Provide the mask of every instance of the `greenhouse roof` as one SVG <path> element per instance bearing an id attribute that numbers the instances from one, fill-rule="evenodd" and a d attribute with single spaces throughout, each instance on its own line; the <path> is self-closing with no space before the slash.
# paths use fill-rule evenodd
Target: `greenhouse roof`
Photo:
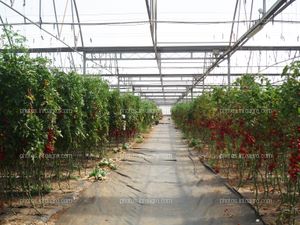
<path id="1" fill-rule="evenodd" d="M 26 44 L 33 56 L 44 56 L 50 59 L 53 67 L 58 67 L 66 71 L 74 70 L 85 75 L 100 76 L 109 81 L 112 88 L 118 88 L 122 91 L 132 91 L 143 97 L 152 99 L 159 104 L 173 104 L 180 100 L 192 98 L 216 86 L 222 86 L 231 85 L 234 80 L 242 74 L 247 73 L 255 74 L 260 73 L 267 75 L 274 84 L 280 83 L 283 79 L 280 74 L 284 66 L 299 57 L 300 25 L 300 4 L 294 0 L 268 0 L 264 1 L 254 0 L 228 0 L 224 1 L 216 0 L 207 1 L 191 0 L 182 1 L 178 0 L 112 0 L 108 1 L 84 0 L 51 0 L 47 1 L 37 0 L 0 0 L 1 27 L 11 25 L 13 29 L 27 38 Z"/>

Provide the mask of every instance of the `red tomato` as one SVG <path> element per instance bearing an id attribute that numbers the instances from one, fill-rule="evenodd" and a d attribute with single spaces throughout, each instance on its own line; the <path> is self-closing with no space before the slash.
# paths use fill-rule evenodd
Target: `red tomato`
<path id="1" fill-rule="evenodd" d="M 271 115 L 273 119 L 276 119 L 278 116 L 278 112 L 275 110 L 273 110 L 272 113 L 272 115 Z"/>
<path id="2" fill-rule="evenodd" d="M 3 161 L 5 158 L 5 153 L 2 151 L 0 151 L 0 161 Z"/>
<path id="3" fill-rule="evenodd" d="M 44 153 L 48 154 L 52 154 L 54 151 L 54 146 L 51 144 L 49 143 L 45 146 Z"/>
<path id="4" fill-rule="evenodd" d="M 248 150 L 243 146 L 241 146 L 240 149 L 239 153 L 244 155 L 248 154 Z"/>
<path id="5" fill-rule="evenodd" d="M 251 145 L 255 144 L 256 141 L 254 136 L 247 134 L 246 136 L 246 140 L 249 145 Z"/>
<path id="6" fill-rule="evenodd" d="M 272 162 L 272 163 L 268 165 L 268 169 L 270 172 L 274 172 L 273 171 L 276 167 L 276 163 L 274 162 Z"/>

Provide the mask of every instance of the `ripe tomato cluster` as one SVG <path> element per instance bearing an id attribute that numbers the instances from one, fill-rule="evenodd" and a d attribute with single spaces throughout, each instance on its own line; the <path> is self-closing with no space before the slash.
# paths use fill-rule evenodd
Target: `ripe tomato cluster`
<path id="1" fill-rule="evenodd" d="M 290 142 L 289 148 L 290 148 L 292 152 L 289 158 L 289 168 L 288 172 L 291 180 L 294 182 L 296 182 L 300 173 L 300 135 L 297 136 L 299 136 L 297 139 L 293 138 Z M 300 127 L 297 128 L 298 134 L 300 134 Z"/>
<path id="2" fill-rule="evenodd" d="M 44 149 L 44 153 L 49 154 L 53 153 L 55 148 L 54 149 L 55 139 L 54 130 L 50 128 L 49 128 L 47 132 L 47 142 Z"/>

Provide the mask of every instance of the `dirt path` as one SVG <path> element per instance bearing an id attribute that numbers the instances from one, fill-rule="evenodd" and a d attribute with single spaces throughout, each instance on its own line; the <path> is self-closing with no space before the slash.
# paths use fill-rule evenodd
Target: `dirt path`
<path id="1" fill-rule="evenodd" d="M 167 117 L 153 129 L 151 136 L 141 146 L 128 152 L 117 171 L 110 175 L 105 182 L 96 182 L 88 188 L 74 205 L 61 215 L 57 223 L 61 225 L 124 225 L 128 224 L 135 225 L 237 225 L 263 224 L 257 220 L 253 210 L 246 203 L 231 203 L 236 201 L 240 201 L 238 196 L 229 191 L 223 184 L 222 180 L 206 169 L 192 153 L 188 151 L 187 146 L 182 142 L 181 134 L 170 122 Z"/>

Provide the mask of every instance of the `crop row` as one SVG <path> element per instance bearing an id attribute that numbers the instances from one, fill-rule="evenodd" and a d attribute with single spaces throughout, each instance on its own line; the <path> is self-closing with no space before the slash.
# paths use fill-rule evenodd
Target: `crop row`
<path id="1" fill-rule="evenodd" d="M 161 113 L 157 106 L 152 102 L 140 98 L 130 93 L 122 94 L 116 90 L 110 90 L 108 83 L 98 78 L 85 77 L 74 72 L 67 73 L 57 69 L 50 69 L 50 62 L 44 58 L 32 58 L 20 44 L 17 37 L 12 37 L 13 46 L 6 47 L 0 54 L 0 188 L 0 192 L 7 198 L 14 198 L 17 194 L 30 196 L 34 191 L 41 195 L 49 189 L 49 183 L 52 178 L 60 179 L 62 175 L 70 177 L 73 171 L 82 168 L 85 164 L 84 158 L 91 155 L 98 156 L 104 155 L 108 145 L 122 143 L 147 129 L 160 119 Z"/>
<path id="2" fill-rule="evenodd" d="M 217 88 L 210 93 L 203 94 L 191 102 L 177 104 L 172 109 L 172 116 L 176 124 L 190 140 L 190 145 L 195 146 L 205 153 L 203 158 L 213 167 L 216 172 L 220 172 L 228 178 L 237 178 L 239 187 L 250 186 L 257 198 L 279 198 L 279 212 L 277 224 L 295 224 L 294 220 L 299 210 L 295 207 L 299 204 L 300 192 L 300 87 L 299 77 L 300 62 L 295 62 L 283 69 L 283 76 L 285 80 L 281 85 L 273 86 L 270 81 L 262 76 L 253 77 L 247 74 L 235 81 L 237 87 Z M 258 210 L 260 205 L 256 204 Z"/>

